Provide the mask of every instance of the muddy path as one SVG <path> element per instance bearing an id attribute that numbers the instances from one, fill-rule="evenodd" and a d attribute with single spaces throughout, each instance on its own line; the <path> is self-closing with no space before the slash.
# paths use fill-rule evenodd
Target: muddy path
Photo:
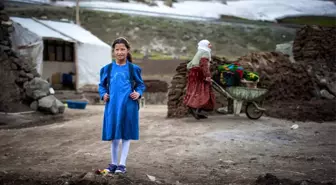
<path id="1" fill-rule="evenodd" d="M 295 181 L 306 180 L 312 180 L 318 182 L 335 182 L 336 167 L 336 126 L 335 122 L 316 123 L 312 122 L 294 122 L 265 117 L 255 121 L 248 120 L 243 114 L 239 117 L 215 115 L 206 120 L 198 121 L 191 118 L 177 119 L 165 119 L 167 106 L 151 106 L 141 109 L 140 141 L 132 141 L 127 163 L 128 173 L 125 177 L 87 177 L 87 173 L 99 168 L 104 168 L 110 161 L 110 142 L 101 142 L 101 123 L 103 111 L 103 106 L 88 106 L 86 110 L 73 110 L 67 109 L 64 117 L 73 119 L 60 120 L 53 124 L 17 129 L 0 129 L 0 176 L 3 184 L 11 184 L 16 178 L 28 183 L 38 180 L 52 184 L 75 184 L 82 180 L 88 184 L 105 183 L 151 184 L 147 175 L 155 176 L 156 180 L 155 184 L 161 183 L 176 184 L 254 184 L 259 175 L 271 173 L 280 178 L 287 178 Z M 294 124 L 298 124 L 300 128 L 293 130 L 289 128 Z"/>

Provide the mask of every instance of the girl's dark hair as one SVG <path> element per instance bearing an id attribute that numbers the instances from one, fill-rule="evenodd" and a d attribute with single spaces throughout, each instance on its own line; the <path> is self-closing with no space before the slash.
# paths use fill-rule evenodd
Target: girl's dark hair
<path id="1" fill-rule="evenodd" d="M 118 38 L 113 42 L 112 47 L 113 51 L 115 49 L 115 45 L 118 44 L 124 44 L 129 51 L 130 49 L 130 45 L 128 41 L 124 38 L 120 37 L 122 38 Z M 133 61 L 132 62 L 132 57 L 130 53 L 128 53 L 127 56 L 127 60 L 132 63 Z"/>

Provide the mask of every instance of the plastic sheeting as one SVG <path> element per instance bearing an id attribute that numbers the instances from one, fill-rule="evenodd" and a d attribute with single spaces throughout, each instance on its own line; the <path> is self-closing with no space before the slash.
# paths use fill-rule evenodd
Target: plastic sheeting
<path id="1" fill-rule="evenodd" d="M 45 38 L 51 38 L 60 39 L 66 41 L 73 41 L 70 38 L 65 36 L 58 32 L 53 30 L 34 20 L 30 18 L 23 18 L 15 17 L 11 17 L 12 21 L 17 23 L 21 25 L 21 26 L 34 33 L 40 37 Z M 63 30 L 59 29 L 61 33 L 62 31 L 67 32 L 67 30 Z M 62 23 L 65 24 L 69 24 L 67 23 Z M 44 23 L 43 21 L 40 22 Z M 52 20 L 51 22 L 53 22 Z"/>
<path id="2" fill-rule="evenodd" d="M 43 41 L 41 37 L 21 26 L 20 24 L 14 22 L 13 25 L 15 31 L 11 33 L 11 38 L 14 51 L 15 51 L 26 60 L 29 60 L 33 62 L 36 66 L 38 73 L 42 74 L 43 56 Z"/>
<path id="3" fill-rule="evenodd" d="M 276 45 L 276 51 L 281 52 L 290 56 L 293 56 L 293 51 L 292 53 L 293 45 L 293 41 L 290 42 Z"/>
<path id="4" fill-rule="evenodd" d="M 76 68 L 77 84 L 76 88 L 78 89 L 86 85 L 96 85 L 99 83 L 100 75 L 99 77 L 100 70 L 103 66 L 111 62 L 111 47 L 92 34 L 88 31 L 77 25 L 70 23 L 41 20 L 36 21 L 29 18 L 25 18 L 11 17 L 15 26 L 15 30 L 12 36 L 12 40 L 16 48 L 19 46 L 25 46 L 26 49 L 15 50 L 19 51 L 24 56 L 32 58 L 37 65 L 38 72 L 42 75 L 43 71 L 43 39 L 53 38 L 76 43 L 75 51 L 77 57 Z"/>
<path id="5" fill-rule="evenodd" d="M 289 56 L 289 58 L 292 63 L 295 63 L 295 61 L 292 50 L 293 50 L 293 41 L 290 42 L 276 45 L 276 50 L 274 51 L 280 52 L 284 54 L 290 55 Z"/>
<path id="6" fill-rule="evenodd" d="M 60 22 L 53 21 L 47 20 L 38 20 L 42 23 L 46 25 L 55 30 L 57 30 L 63 34 L 62 37 L 67 36 L 69 36 L 66 38 L 74 41 L 78 41 L 84 43 L 94 44 L 98 46 L 106 47 L 110 47 L 109 45 L 102 41 L 97 37 L 90 32 L 77 25 L 72 23 Z"/>

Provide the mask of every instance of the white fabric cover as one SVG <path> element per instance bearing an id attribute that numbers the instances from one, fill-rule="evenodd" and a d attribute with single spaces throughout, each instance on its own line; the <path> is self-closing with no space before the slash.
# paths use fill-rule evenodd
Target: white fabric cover
<path id="1" fill-rule="evenodd" d="M 77 84 L 77 89 L 87 85 L 98 85 L 100 76 L 99 78 L 100 69 L 105 65 L 111 62 L 111 47 L 83 28 L 73 23 L 60 22 L 45 20 L 40 20 L 36 21 L 29 18 L 25 18 L 11 17 L 11 20 L 14 22 L 15 30 L 11 35 L 14 49 L 24 56 L 30 57 L 37 65 L 38 72 L 42 75 L 43 55 L 43 39 L 53 38 L 76 43 L 75 49 L 77 57 L 77 63 L 76 63 L 78 79 Z M 25 49 L 19 50 L 17 46 L 32 46 Z"/>

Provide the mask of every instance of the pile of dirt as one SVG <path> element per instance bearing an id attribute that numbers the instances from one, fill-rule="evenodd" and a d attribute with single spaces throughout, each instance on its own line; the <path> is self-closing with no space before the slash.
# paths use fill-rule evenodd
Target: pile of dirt
<path id="1" fill-rule="evenodd" d="M 335 100 L 336 90 L 336 28 L 328 28 L 316 26 L 306 26 L 298 30 L 293 46 L 293 50 L 294 60 L 290 60 L 287 55 L 273 52 L 262 52 L 249 54 L 238 59 L 238 61 L 246 69 L 258 72 L 260 75 L 260 87 L 269 89 L 266 99 L 266 103 L 270 106 L 267 112 L 269 116 L 301 121 L 317 121 L 319 122 L 336 120 Z"/>
<path id="2" fill-rule="evenodd" d="M 269 90 L 266 96 L 266 99 L 269 104 L 275 104 L 279 101 L 293 101 L 291 100 L 305 101 L 309 100 L 314 97 L 313 92 L 313 85 L 309 76 L 305 70 L 301 65 L 291 62 L 289 58 L 281 53 L 273 52 L 259 52 L 255 53 L 251 53 L 238 59 L 237 62 L 241 64 L 244 68 L 244 69 L 256 72 L 260 75 L 260 80 L 259 84 L 258 84 L 260 88 L 265 88 Z"/>
<path id="3" fill-rule="evenodd" d="M 255 183 L 255 185 L 333 185 L 333 183 L 329 182 L 325 183 L 321 182 L 316 182 L 309 180 L 298 181 L 294 181 L 289 179 L 279 179 L 275 176 L 271 174 L 266 174 L 266 175 L 258 177 Z"/>
<path id="4" fill-rule="evenodd" d="M 300 64 L 305 68 L 311 79 L 314 85 L 315 94 L 318 98 L 331 99 L 335 99 L 336 93 L 336 28 L 334 27 L 306 26 L 301 29 L 297 31 L 295 39 L 293 45 L 293 53 L 295 61 Z"/>
<path id="5" fill-rule="evenodd" d="M 293 46 L 293 53 L 295 61 L 295 64 L 300 66 L 306 71 L 305 78 L 309 78 L 309 89 L 311 93 L 311 99 L 304 99 L 310 101 L 297 101 L 298 99 L 293 98 L 286 101 L 273 104 L 272 108 L 266 113 L 273 117 L 285 118 L 294 120 L 305 121 L 311 120 L 319 122 L 336 120 L 336 108 L 335 110 L 336 101 L 336 28 L 332 28 L 316 26 L 306 26 L 297 31 Z M 307 92 L 302 89 L 298 93 L 304 94 L 308 96 Z"/>
<path id="6" fill-rule="evenodd" d="M 300 63 L 291 61 L 288 56 L 281 53 L 273 52 L 259 52 L 257 53 L 251 53 L 238 59 L 238 61 L 245 69 L 257 72 L 260 76 L 260 80 L 259 87 L 268 89 L 269 90 L 265 98 L 265 103 L 268 108 L 266 114 L 271 117 L 282 118 L 298 121 L 314 121 L 319 122 L 336 120 L 335 99 L 328 99 L 322 98 L 314 86 L 314 82 L 308 72 L 307 66 Z"/>

